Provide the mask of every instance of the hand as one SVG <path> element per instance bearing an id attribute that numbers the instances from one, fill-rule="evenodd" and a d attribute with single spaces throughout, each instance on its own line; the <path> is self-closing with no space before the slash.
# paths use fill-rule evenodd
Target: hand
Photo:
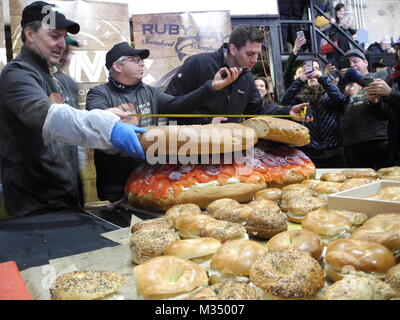
<path id="1" fill-rule="evenodd" d="M 293 47 L 293 51 L 292 49 L 293 54 L 297 55 L 302 46 L 307 43 L 307 42 L 306 38 L 301 36 L 297 36 L 295 42 L 295 43 Z"/>
<path id="2" fill-rule="evenodd" d="M 293 105 L 289 113 L 289 114 L 293 120 L 301 122 L 312 122 L 313 120 L 313 118 L 308 116 L 302 116 L 301 113 L 304 107 L 308 107 L 309 105 L 309 103 L 301 103 L 303 104 Z"/>
<path id="3" fill-rule="evenodd" d="M 212 88 L 213 86 L 214 90 L 218 91 L 229 85 L 234 82 L 238 78 L 242 71 L 235 67 L 228 68 L 224 67 L 225 68 L 222 68 L 215 74 L 214 79 L 212 83 Z"/>
<path id="4" fill-rule="evenodd" d="M 322 75 L 322 72 L 319 70 L 313 70 L 315 71 L 311 74 L 312 75 L 308 77 L 313 78 L 319 79 Z"/>
<path id="5" fill-rule="evenodd" d="M 139 125 L 139 118 L 137 117 L 132 116 L 132 115 L 137 114 L 135 105 L 132 103 L 125 103 L 116 107 L 107 109 L 107 111 L 109 111 L 120 117 L 121 121 L 135 125 Z"/>
<path id="6" fill-rule="evenodd" d="M 328 64 L 326 68 L 327 72 L 331 75 L 334 75 L 337 71 L 337 69 L 335 65 L 329 64 Z"/>
<path id="7" fill-rule="evenodd" d="M 143 133 L 147 131 L 145 128 L 140 128 L 133 125 L 122 122 L 117 122 L 114 127 L 111 134 L 111 142 L 115 148 L 123 153 L 127 154 L 132 157 L 137 158 L 145 159 L 144 151 L 140 143 L 138 138 L 137 133 Z"/>
<path id="8" fill-rule="evenodd" d="M 388 96 L 391 94 L 392 90 L 386 82 L 387 81 L 385 81 L 381 79 L 375 79 L 369 86 L 365 88 L 365 90 L 368 96 L 380 96 L 378 97 L 384 96 Z"/>
<path id="9" fill-rule="evenodd" d="M 212 124 L 219 124 L 224 121 L 227 121 L 228 119 L 229 118 L 221 117 L 213 117 L 211 123 Z"/>
<path id="10" fill-rule="evenodd" d="M 380 97 L 375 95 L 367 95 L 369 94 L 366 95 L 368 100 L 369 101 L 374 104 L 376 104 L 380 101 Z"/>
<path id="11" fill-rule="evenodd" d="M 336 19 L 335 18 L 331 18 L 330 21 L 331 24 L 335 24 L 336 23 Z"/>

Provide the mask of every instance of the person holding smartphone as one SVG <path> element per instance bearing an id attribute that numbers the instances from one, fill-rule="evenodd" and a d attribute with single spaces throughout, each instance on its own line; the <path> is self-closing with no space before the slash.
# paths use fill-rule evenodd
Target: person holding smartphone
<path id="1" fill-rule="evenodd" d="M 348 36 L 352 37 L 358 32 L 351 27 L 353 21 L 352 14 L 346 11 L 346 6 L 342 3 L 338 3 L 335 7 L 335 15 L 336 25 L 342 29 Z M 346 52 L 351 49 L 350 41 L 348 39 L 344 34 L 337 29 L 338 28 L 332 27 L 334 28 L 330 28 L 329 35 L 330 39 L 337 42 L 337 46 L 344 52 Z M 335 66 L 338 67 L 339 61 L 341 57 L 341 54 L 335 50 L 335 51 L 331 52 L 326 55 L 329 60 L 332 61 Z"/>
<path id="2" fill-rule="evenodd" d="M 339 115 L 348 99 L 332 82 L 329 77 L 322 73 L 318 60 L 311 60 L 305 62 L 299 77 L 293 82 L 286 92 L 281 102 L 283 104 L 290 104 L 309 103 L 308 112 L 314 121 L 303 124 L 309 129 L 311 138 L 311 143 L 301 148 L 310 158 L 318 168 L 338 168 L 345 167 L 345 159 L 339 123 Z"/>
<path id="3" fill-rule="evenodd" d="M 395 49 L 395 59 L 397 63 L 394 69 L 394 71 L 385 81 L 381 79 L 377 79 L 365 89 L 369 101 L 370 111 L 380 120 L 389 120 L 388 127 L 389 150 L 388 163 L 389 166 L 400 166 L 400 137 L 399 139 L 400 131 L 400 37 L 394 45 Z"/>

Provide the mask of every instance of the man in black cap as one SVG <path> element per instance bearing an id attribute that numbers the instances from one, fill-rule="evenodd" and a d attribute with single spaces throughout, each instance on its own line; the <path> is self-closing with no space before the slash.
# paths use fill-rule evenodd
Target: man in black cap
<path id="1" fill-rule="evenodd" d="M 388 155 L 388 146 L 387 121 L 380 121 L 376 119 L 369 109 L 367 96 L 364 89 L 374 78 L 385 78 L 385 74 L 373 73 L 369 73 L 368 66 L 368 62 L 364 53 L 357 49 L 351 49 L 346 52 L 344 58 L 348 59 L 352 69 L 346 73 L 353 76 L 354 81 L 345 85 L 344 92 L 349 98 L 349 102 L 345 105 L 343 114 L 340 118 L 340 121 L 347 164 L 351 168 L 368 168 L 379 169 L 387 165 Z"/>
<path id="2" fill-rule="evenodd" d="M 66 47 L 65 39 L 68 33 L 75 34 L 79 32 L 79 24 L 67 19 L 64 15 L 53 10 L 53 6 L 45 2 L 40 1 L 32 3 L 23 9 L 21 22 L 22 30 L 21 36 L 23 43 L 20 54 L 2 70 L 0 78 L 0 149 L 2 181 L 4 189 L 5 206 L 10 215 L 17 216 L 61 210 L 81 210 L 83 199 L 80 183 L 78 166 L 77 145 L 92 148 L 119 150 L 133 157 L 145 157 L 136 133 L 146 130 L 121 122 L 119 117 L 111 112 L 98 110 L 91 112 L 70 107 L 71 99 L 67 90 L 63 90 L 54 76 Z"/>
<path id="3" fill-rule="evenodd" d="M 215 95 L 217 91 L 222 89 L 236 80 L 240 73 L 237 68 L 222 68 L 214 75 L 214 79 L 207 81 L 198 89 L 179 97 L 175 97 L 162 92 L 157 88 L 144 84 L 142 80 L 144 73 L 144 59 L 148 58 L 150 52 L 146 49 L 133 49 L 126 41 L 113 46 L 106 56 L 106 67 L 109 71 L 109 82 L 90 89 L 87 95 L 86 108 L 90 110 L 98 109 L 111 110 L 122 117 L 126 121 L 141 127 L 154 126 L 158 124 L 158 117 L 134 117 L 130 114 L 182 114 L 191 113 L 192 103 L 200 102 L 209 97 Z M 124 187 L 130 174 L 140 161 L 135 159 L 125 157 L 120 154 L 108 154 L 99 150 L 94 150 L 94 160 L 96 168 L 96 176 L 97 194 L 99 199 L 113 202 L 121 199 L 124 195 Z M 221 77 L 224 72 L 228 74 L 227 78 Z"/>

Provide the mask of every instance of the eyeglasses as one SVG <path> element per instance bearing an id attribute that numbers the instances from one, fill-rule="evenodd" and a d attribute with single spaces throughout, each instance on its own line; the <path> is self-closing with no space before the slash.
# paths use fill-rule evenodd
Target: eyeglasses
<path id="1" fill-rule="evenodd" d="M 138 56 L 130 56 L 132 57 L 127 57 L 119 61 L 119 62 L 128 61 L 134 62 L 136 64 L 140 64 L 138 63 L 143 62 L 143 59 Z"/>

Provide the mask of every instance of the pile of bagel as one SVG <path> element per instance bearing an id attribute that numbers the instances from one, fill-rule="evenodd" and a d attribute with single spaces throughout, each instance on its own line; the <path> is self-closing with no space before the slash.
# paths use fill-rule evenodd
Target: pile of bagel
<path id="1" fill-rule="evenodd" d="M 167 211 L 163 217 L 144 221 L 132 226 L 131 245 L 137 291 L 138 299 L 186 299 L 203 300 L 232 299 L 239 300 L 274 299 L 285 300 L 300 299 L 387 300 L 400 298 L 400 267 L 397 263 L 400 255 L 400 213 L 385 213 L 370 217 L 360 212 L 328 210 L 326 206 L 327 194 L 315 191 L 317 184 L 326 180 L 308 180 L 301 184 L 288 186 L 282 189 L 266 189 L 257 193 L 252 202 L 241 204 L 232 199 L 220 199 L 209 204 L 205 211 L 194 204 L 176 205 Z M 302 211 L 303 216 L 287 214 L 295 207 L 294 202 L 304 198 L 308 207 Z M 351 176 L 346 180 L 364 178 Z M 302 224 L 295 226 L 289 220 Z M 372 174 L 368 169 L 363 175 Z M 145 233 L 148 237 L 143 241 Z"/>
<path id="2" fill-rule="evenodd" d="M 373 216 L 349 210 L 327 210 L 327 194 L 372 182 L 387 177 L 382 174 L 397 172 L 396 167 L 376 171 L 370 170 L 346 170 L 333 174 L 324 174 L 318 179 L 310 179 L 280 188 L 269 188 L 257 192 L 251 201 L 244 204 L 229 198 L 215 200 L 204 209 L 192 203 L 174 205 L 159 218 L 144 220 L 130 227 L 130 245 L 136 289 L 138 299 L 238 300 L 258 300 L 262 299 L 297 300 L 315 299 L 330 300 L 391 300 L 400 298 L 400 213 L 383 213 Z M 53 299 L 106 299 L 114 294 L 118 294 L 118 289 L 125 283 L 123 275 L 116 272 L 91 270 L 68 273 L 58 277 L 50 291 Z M 391 189 L 382 194 L 394 196 Z"/>

